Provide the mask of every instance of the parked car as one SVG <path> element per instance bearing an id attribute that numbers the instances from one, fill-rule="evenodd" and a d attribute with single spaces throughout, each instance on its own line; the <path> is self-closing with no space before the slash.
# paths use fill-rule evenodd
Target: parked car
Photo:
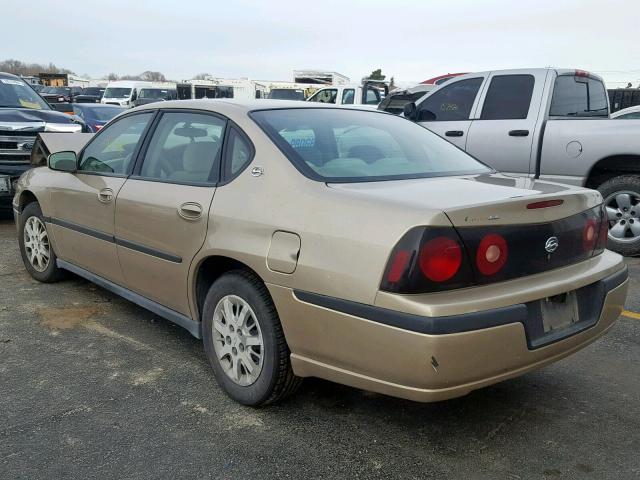
<path id="1" fill-rule="evenodd" d="M 74 96 L 73 98 L 73 102 L 78 103 L 100 103 L 106 88 L 98 87 L 85 87 L 81 93 Z"/>
<path id="2" fill-rule="evenodd" d="M 197 100 L 156 103 L 123 113 L 94 136 L 78 155 L 72 150 L 51 153 L 48 166 L 31 170 L 20 179 L 14 201 L 20 249 L 26 269 L 36 281 L 53 282 L 69 270 L 164 316 L 203 340 L 206 354 L 221 387 L 241 404 L 258 405 L 274 402 L 293 392 L 303 377 L 314 376 L 377 392 L 422 401 L 448 399 L 546 365 L 575 352 L 607 332 L 622 310 L 628 283 L 626 266 L 618 254 L 605 250 L 606 226 L 601 194 L 592 190 L 501 175 L 422 127 L 400 117 L 373 110 L 337 108 L 299 102 L 262 100 L 250 102 Z"/>
<path id="3" fill-rule="evenodd" d="M 319 89 L 312 96 L 307 99 L 308 102 L 313 102 L 337 105 L 365 105 L 375 108 L 388 93 L 388 83 L 371 80 L 367 80 L 360 84 L 350 84 L 336 85 Z"/>
<path id="4" fill-rule="evenodd" d="M 122 107 L 113 105 L 82 103 L 73 103 L 73 113 L 82 119 L 88 127 L 90 131 L 94 133 L 100 130 L 106 123 L 119 114 L 126 110 L 126 107 Z"/>
<path id="5" fill-rule="evenodd" d="M 143 88 L 141 89 L 137 99 L 133 102 L 133 106 L 135 107 L 152 103 L 160 101 L 166 101 L 173 100 L 177 99 L 177 90 L 174 88 L 160 88 L 152 87 L 150 88 Z"/>
<path id="6" fill-rule="evenodd" d="M 433 90 L 436 86 L 429 84 L 419 84 L 415 86 L 407 89 L 398 89 L 391 92 L 381 101 L 377 108 L 379 110 L 394 114 L 402 114 L 404 111 L 404 106 L 410 103 L 415 102 L 424 96 L 426 92 Z"/>
<path id="7" fill-rule="evenodd" d="M 611 114 L 611 118 L 622 119 L 640 119 L 640 105 L 620 110 Z"/>
<path id="8" fill-rule="evenodd" d="M 640 122 L 614 122 L 610 120 L 607 93 L 601 78 L 586 71 L 548 68 L 479 72 L 457 77 L 426 94 L 417 102 L 406 107 L 408 116 L 483 161 L 500 171 L 598 189 L 605 198 L 610 226 L 608 247 L 626 255 L 640 254 Z"/>
<path id="9" fill-rule="evenodd" d="M 30 167 L 30 157 L 32 148 L 38 132 L 80 132 L 83 128 L 82 124 L 64 114 L 53 111 L 49 105 L 34 91 L 30 85 L 18 77 L 7 73 L 0 73 L 0 210 L 10 212 L 14 185 L 20 175 Z"/>
<path id="10" fill-rule="evenodd" d="M 132 106 L 133 102 L 137 99 L 140 89 L 151 86 L 151 82 L 137 81 L 111 81 L 107 86 L 100 103 L 124 106 Z"/>
<path id="11" fill-rule="evenodd" d="M 82 87 L 45 87 L 39 92 L 40 96 L 46 100 L 49 104 L 68 103 L 73 101 L 74 96 L 82 94 Z"/>

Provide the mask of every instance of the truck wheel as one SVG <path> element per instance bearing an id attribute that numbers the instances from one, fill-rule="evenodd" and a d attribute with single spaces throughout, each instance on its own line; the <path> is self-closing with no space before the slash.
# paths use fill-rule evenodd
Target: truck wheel
<path id="1" fill-rule="evenodd" d="M 289 356 L 289 351 L 275 306 L 264 284 L 251 273 L 241 270 L 236 270 L 225 274 L 213 283 L 205 299 L 202 322 L 204 348 L 218 383 L 231 398 L 245 405 L 258 406 L 276 402 L 295 392 L 302 379 L 293 374 Z"/>
<path id="2" fill-rule="evenodd" d="M 64 271 L 57 267 L 56 260 L 57 258 L 50 243 L 48 234 L 39 204 L 34 202 L 27 205 L 23 210 L 20 216 L 18 241 L 20 250 L 24 265 L 31 276 L 35 279 L 41 282 L 48 283 L 56 282 L 64 277 Z"/>
<path id="3" fill-rule="evenodd" d="M 608 248 L 626 256 L 630 256 L 640 254 L 640 177 L 632 175 L 625 175 L 612 178 L 597 187 L 603 197 L 609 224 Z"/>

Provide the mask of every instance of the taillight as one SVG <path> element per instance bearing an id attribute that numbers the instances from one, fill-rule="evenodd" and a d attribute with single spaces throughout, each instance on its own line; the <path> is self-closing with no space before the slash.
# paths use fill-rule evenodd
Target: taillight
<path id="1" fill-rule="evenodd" d="M 407 232 L 394 248 L 389 258 L 381 284 L 381 289 L 390 292 L 411 294 L 433 292 L 465 287 L 473 285 L 473 276 L 472 269 L 462 242 L 453 227 L 416 227 Z"/>
<path id="2" fill-rule="evenodd" d="M 443 282 L 452 278 L 459 271 L 462 261 L 462 249 L 459 243 L 454 239 L 447 237 L 437 237 L 424 244 L 421 248 L 419 256 L 419 265 L 422 272 L 428 279 L 434 282 Z"/>
<path id="3" fill-rule="evenodd" d="M 583 248 L 585 252 L 591 252 L 596 245 L 597 240 L 598 236 L 598 223 L 595 218 L 588 218 L 585 224 L 582 237 Z"/>
<path id="4" fill-rule="evenodd" d="M 508 255 L 508 248 L 506 240 L 500 234 L 488 234 L 481 240 L 476 253 L 476 266 L 480 273 L 486 276 L 494 275 L 500 271 L 507 261 Z"/>
<path id="5" fill-rule="evenodd" d="M 599 230 L 596 244 L 595 246 L 594 255 L 601 253 L 606 249 L 607 245 L 609 226 L 608 216 L 606 210 L 606 206 L 602 205 L 600 213 L 600 219 Z"/>

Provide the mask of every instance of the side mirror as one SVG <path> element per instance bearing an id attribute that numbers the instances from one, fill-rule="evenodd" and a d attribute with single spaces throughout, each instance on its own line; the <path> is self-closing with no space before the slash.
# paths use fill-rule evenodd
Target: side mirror
<path id="1" fill-rule="evenodd" d="M 47 164 L 49 168 L 53 170 L 74 173 L 77 171 L 77 157 L 75 152 L 71 151 L 63 151 L 61 152 L 57 152 L 49 155 Z"/>
<path id="2" fill-rule="evenodd" d="M 403 108 L 403 113 L 404 117 L 412 121 L 416 121 L 417 117 L 417 108 L 415 103 L 414 102 L 410 102 L 410 103 L 405 104 Z"/>

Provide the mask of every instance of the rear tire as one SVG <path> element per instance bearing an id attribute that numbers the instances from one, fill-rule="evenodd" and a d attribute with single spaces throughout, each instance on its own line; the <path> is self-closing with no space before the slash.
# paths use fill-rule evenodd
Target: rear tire
<path id="1" fill-rule="evenodd" d="M 56 262 L 57 258 L 50 242 L 48 232 L 43 217 L 41 209 L 38 203 L 34 202 L 27 205 L 22 211 L 19 222 L 18 237 L 19 246 L 23 262 L 26 269 L 33 278 L 44 283 L 52 283 L 61 280 L 64 276 L 64 271 L 57 266 Z"/>
<path id="2" fill-rule="evenodd" d="M 296 391 L 302 379 L 293 374 L 290 359 L 290 353 L 275 306 L 263 282 L 250 273 L 242 270 L 235 270 L 221 276 L 210 288 L 205 300 L 202 323 L 204 348 L 218 383 L 231 398 L 245 405 L 258 406 L 275 403 Z"/>
<path id="3" fill-rule="evenodd" d="M 611 179 L 601 184 L 598 188 L 603 197 L 609 221 L 609 231 L 607 247 L 625 256 L 632 256 L 640 254 L 640 177 L 633 175 L 622 175 Z"/>

